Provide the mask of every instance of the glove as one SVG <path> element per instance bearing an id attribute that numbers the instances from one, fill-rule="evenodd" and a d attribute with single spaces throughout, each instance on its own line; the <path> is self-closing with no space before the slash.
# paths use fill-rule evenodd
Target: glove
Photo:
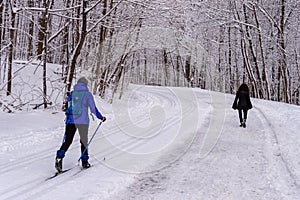
<path id="1" fill-rule="evenodd" d="M 106 117 L 104 115 L 101 120 L 103 121 L 101 122 L 105 122 L 106 121 Z"/>

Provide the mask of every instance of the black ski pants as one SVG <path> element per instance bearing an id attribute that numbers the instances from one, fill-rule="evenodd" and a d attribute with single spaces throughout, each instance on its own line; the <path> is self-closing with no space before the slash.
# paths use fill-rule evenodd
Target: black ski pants
<path id="1" fill-rule="evenodd" d="M 77 130 L 77 128 L 80 136 L 81 149 L 81 153 L 83 153 L 88 142 L 88 131 L 89 125 L 83 124 L 67 124 L 66 127 L 65 134 L 65 138 L 63 143 L 60 149 L 65 151 L 66 152 L 72 143 L 74 136 Z M 88 156 L 88 151 L 87 149 L 84 155 Z"/>
<path id="2" fill-rule="evenodd" d="M 247 119 L 247 115 L 248 109 L 238 109 L 239 116 L 240 122 L 241 123 L 242 123 L 244 118 L 246 120 Z M 243 115 L 244 113 L 244 117 L 243 119 Z"/>

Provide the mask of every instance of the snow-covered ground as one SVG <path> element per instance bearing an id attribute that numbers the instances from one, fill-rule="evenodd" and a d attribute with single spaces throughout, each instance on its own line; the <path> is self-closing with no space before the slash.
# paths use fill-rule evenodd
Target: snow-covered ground
<path id="1" fill-rule="evenodd" d="M 64 132 L 64 114 L 47 110 L 43 111 L 18 112 L 9 114 L 2 112 L 0 116 L 0 200 L 39 199 L 102 199 L 116 200 L 125 199 L 156 199 L 160 200 L 171 199 L 213 200 L 218 199 L 254 199 L 291 200 L 300 199 L 300 138 L 299 131 L 300 107 L 281 103 L 252 99 L 254 108 L 250 110 L 246 129 L 240 127 L 237 112 L 231 109 L 234 96 L 199 89 L 154 87 L 131 85 L 121 101 L 117 100 L 111 105 L 105 103 L 96 97 L 98 107 L 108 119 L 101 127 L 90 146 L 91 168 L 83 171 L 76 164 L 80 154 L 78 137 L 77 135 L 65 158 L 63 165 L 65 169 L 72 168 L 71 170 L 51 180 L 45 180 L 55 173 L 54 164 L 55 154 L 61 143 Z M 90 132 L 91 136 L 100 121 L 91 121 Z"/>

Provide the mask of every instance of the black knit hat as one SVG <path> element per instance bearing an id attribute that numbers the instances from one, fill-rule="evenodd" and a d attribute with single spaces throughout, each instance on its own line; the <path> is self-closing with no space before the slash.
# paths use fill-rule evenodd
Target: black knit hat
<path id="1" fill-rule="evenodd" d="M 88 81 L 85 77 L 81 77 L 77 82 L 78 83 L 85 83 L 83 84 L 88 85 Z"/>

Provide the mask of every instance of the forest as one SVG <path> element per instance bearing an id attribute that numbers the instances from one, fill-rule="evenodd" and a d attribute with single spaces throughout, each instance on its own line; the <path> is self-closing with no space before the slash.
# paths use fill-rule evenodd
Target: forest
<path id="1" fill-rule="evenodd" d="M 215 91 L 234 94 L 241 83 L 249 84 L 251 91 L 251 97 L 282 102 L 299 105 L 300 79 L 300 69 L 299 65 L 300 53 L 300 2 L 296 0 L 54 0 L 0 0 L 0 85 L 2 98 L 14 95 L 14 61 L 24 61 L 24 68 L 28 64 L 35 62 L 44 70 L 41 75 L 43 92 L 40 98 L 44 108 L 51 104 L 51 95 L 47 92 L 52 83 L 49 83 L 48 72 L 49 63 L 60 65 L 58 82 L 62 85 L 61 91 L 65 97 L 72 89 L 72 85 L 83 73 L 90 81 L 90 88 L 93 93 L 111 102 L 116 95 L 120 97 L 128 84 L 132 84 L 180 87 L 195 87 Z"/>

